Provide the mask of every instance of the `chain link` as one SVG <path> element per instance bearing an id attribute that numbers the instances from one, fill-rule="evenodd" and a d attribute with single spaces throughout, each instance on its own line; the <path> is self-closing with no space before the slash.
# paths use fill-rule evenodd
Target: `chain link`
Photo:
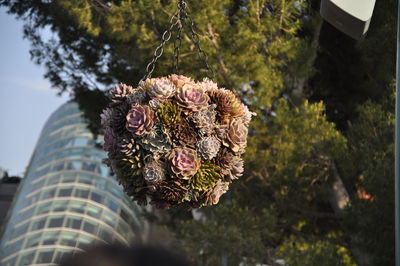
<path id="1" fill-rule="evenodd" d="M 164 32 L 162 36 L 162 41 L 161 43 L 155 50 L 152 61 L 147 65 L 146 69 L 146 73 L 142 79 L 139 81 L 143 81 L 151 77 L 151 75 L 155 68 L 155 64 L 158 59 L 162 56 L 164 49 L 165 44 L 170 40 L 172 33 L 173 28 L 179 23 L 179 16 L 177 11 L 171 18 L 170 23 L 171 23 L 170 27 L 166 30 Z"/>
<path id="2" fill-rule="evenodd" d="M 173 29 L 177 26 L 177 33 L 176 38 L 174 41 L 174 69 L 178 74 L 179 60 L 180 48 L 182 40 L 182 31 L 185 25 L 190 29 L 190 35 L 189 37 L 198 50 L 199 56 L 206 66 L 207 70 L 211 73 L 212 78 L 215 78 L 215 73 L 208 63 L 208 56 L 206 52 L 201 48 L 200 44 L 200 40 L 199 36 L 195 30 L 195 25 L 192 19 L 189 15 L 186 10 L 186 4 L 185 0 L 178 0 L 178 10 L 171 18 L 170 23 L 170 27 L 163 33 L 162 37 L 162 41 L 160 45 L 156 48 L 151 62 L 147 65 L 146 69 L 146 73 L 140 81 L 143 81 L 150 77 L 154 70 L 156 62 L 162 55 L 164 51 L 164 46 L 171 38 Z"/>
<path id="3" fill-rule="evenodd" d="M 178 72 L 179 66 L 179 62 L 180 48 L 182 41 L 181 35 L 182 31 L 182 26 L 180 22 L 178 29 L 177 30 L 176 40 L 175 38 L 174 43 L 174 68 L 175 74 L 179 74 Z"/>
<path id="4" fill-rule="evenodd" d="M 191 35 L 190 38 L 198 50 L 200 59 L 203 61 L 206 66 L 207 70 L 211 73 L 211 77 L 214 78 L 215 78 L 215 73 L 213 69 L 208 63 L 208 56 L 206 52 L 201 48 L 200 44 L 200 40 L 199 36 L 195 30 L 195 28 L 194 30 L 195 25 L 192 19 L 188 14 L 185 10 L 185 17 L 188 19 L 183 22 L 189 27 Z"/>

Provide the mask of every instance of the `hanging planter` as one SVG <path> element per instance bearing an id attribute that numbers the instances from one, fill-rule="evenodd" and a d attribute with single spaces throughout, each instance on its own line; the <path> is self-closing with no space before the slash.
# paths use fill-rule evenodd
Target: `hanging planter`
<path id="1" fill-rule="evenodd" d="M 111 102 L 109 108 L 105 109 L 101 116 L 102 124 L 105 130 L 104 137 L 104 148 L 108 153 L 107 163 L 111 168 L 124 188 L 125 192 L 140 204 L 146 204 L 148 200 L 159 208 L 178 206 L 196 208 L 207 205 L 217 204 L 221 195 L 227 191 L 230 183 L 241 176 L 243 172 L 243 160 L 241 156 L 246 149 L 248 128 L 253 113 L 229 90 L 220 88 L 212 80 L 205 78 L 201 81 L 196 81 L 188 77 L 172 74 L 167 77 L 151 78 L 157 59 L 162 55 L 164 44 L 171 38 L 171 30 L 177 25 L 179 41 L 182 28 L 185 23 L 190 26 L 192 38 L 209 69 L 206 53 L 200 48 L 199 39 L 193 28 L 193 23 L 185 10 L 185 1 L 179 1 L 179 11 L 171 20 L 171 26 L 163 35 L 163 40 L 156 50 L 153 60 L 147 67 L 147 73 L 136 88 L 122 84 L 109 92 Z M 179 48 L 175 47 L 176 71 L 178 64 Z"/>

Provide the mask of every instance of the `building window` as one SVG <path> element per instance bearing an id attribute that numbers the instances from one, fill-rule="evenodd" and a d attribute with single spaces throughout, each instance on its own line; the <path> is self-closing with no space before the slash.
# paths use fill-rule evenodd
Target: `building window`
<path id="1" fill-rule="evenodd" d="M 88 221 L 85 221 L 83 228 L 84 231 L 89 233 L 91 234 L 95 234 L 97 227 L 96 225 Z"/>
<path id="2" fill-rule="evenodd" d="M 77 188 L 76 190 L 75 188 L 74 196 L 79 198 L 83 198 L 87 199 L 89 194 L 89 191 L 87 189 L 83 189 Z"/>
<path id="3" fill-rule="evenodd" d="M 49 189 L 43 192 L 41 198 L 41 200 L 50 199 L 48 198 L 53 198 L 55 196 L 56 188 L 51 188 L 53 189 Z"/>
<path id="4" fill-rule="evenodd" d="M 64 217 L 54 217 L 50 219 L 49 226 L 47 227 L 51 228 L 60 227 L 62 226 Z"/>
<path id="5" fill-rule="evenodd" d="M 103 201 L 103 196 L 101 194 L 94 192 L 91 193 L 91 198 L 90 196 L 91 200 L 92 200 L 101 204 Z"/>
<path id="6" fill-rule="evenodd" d="M 76 243 L 76 238 L 77 240 L 78 235 L 77 233 L 65 232 L 63 232 L 60 237 L 60 245 L 66 246 L 75 247 Z"/>
<path id="7" fill-rule="evenodd" d="M 96 206 L 89 204 L 88 205 L 86 209 L 87 209 L 87 215 L 88 215 L 94 218 L 99 219 L 101 217 L 102 209 Z"/>
<path id="8" fill-rule="evenodd" d="M 38 256 L 36 263 L 48 263 L 52 262 L 53 255 L 53 251 L 41 251 Z"/>
<path id="9" fill-rule="evenodd" d="M 46 220 L 46 217 L 39 219 L 34 221 L 31 228 L 31 231 L 43 229 L 41 228 L 44 228 Z"/>
<path id="10" fill-rule="evenodd" d="M 80 230 L 82 222 L 82 219 L 77 217 L 69 217 L 68 219 L 67 217 L 66 227 L 78 230 Z"/>
<path id="11" fill-rule="evenodd" d="M 18 265 L 28 265 L 32 264 L 34 257 L 35 253 L 36 252 L 33 251 L 23 254 L 20 260 Z"/>
<path id="12" fill-rule="evenodd" d="M 50 210 L 52 202 L 48 202 L 40 204 L 37 208 L 37 215 L 44 214 L 44 213 L 48 213 Z"/>
<path id="13" fill-rule="evenodd" d="M 33 247 L 38 246 L 40 241 L 40 237 L 41 233 L 37 233 L 33 235 L 31 235 L 31 236 L 27 238 L 25 246 L 25 249 Z"/>
<path id="14" fill-rule="evenodd" d="M 55 245 L 57 241 L 59 233 L 60 232 L 44 232 L 42 239 L 43 237 L 42 245 Z"/>
<path id="15" fill-rule="evenodd" d="M 67 187 L 63 188 L 60 188 L 59 193 L 59 195 L 57 196 L 62 197 L 67 197 L 71 196 L 72 192 L 72 187 Z"/>
<path id="16" fill-rule="evenodd" d="M 62 179 L 62 183 L 71 183 L 75 182 L 76 176 L 76 174 L 74 173 L 65 173 Z"/>
<path id="17" fill-rule="evenodd" d="M 80 213 L 84 213 L 85 209 L 85 204 L 84 202 L 76 201 L 71 201 L 70 204 L 69 209 L 71 212 Z"/>
<path id="18" fill-rule="evenodd" d="M 66 210 L 68 202 L 67 200 L 58 200 L 60 201 L 55 201 L 53 205 L 53 212 L 62 212 Z"/>

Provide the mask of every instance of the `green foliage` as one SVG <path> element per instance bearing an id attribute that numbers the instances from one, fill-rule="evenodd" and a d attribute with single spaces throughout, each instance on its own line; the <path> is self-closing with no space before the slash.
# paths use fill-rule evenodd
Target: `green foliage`
<path id="1" fill-rule="evenodd" d="M 329 240 L 325 241 L 316 241 L 312 242 L 303 240 L 305 239 L 292 237 L 282 245 L 280 247 L 278 252 L 278 256 L 282 258 L 291 266 L 302 266 L 306 265 L 311 266 L 355 266 L 358 265 L 354 263 L 349 252 L 345 247 L 333 244 Z"/>
<path id="2" fill-rule="evenodd" d="M 395 248 L 394 215 L 394 134 L 395 123 L 394 110 L 394 89 L 391 94 L 383 99 L 382 103 L 377 104 L 369 101 L 358 108 L 358 118 L 348 130 L 349 150 L 349 155 L 340 161 L 341 171 L 347 183 L 347 187 L 351 188 L 352 204 L 346 209 L 345 218 L 346 227 L 353 240 L 353 244 L 371 257 L 374 265 L 394 265 L 394 259 Z"/>
<path id="3" fill-rule="evenodd" d="M 176 236 L 182 241 L 182 245 L 186 250 L 191 259 L 199 265 L 220 265 L 223 260 L 227 260 L 230 265 L 239 265 L 240 262 L 246 260 L 249 265 L 255 265 L 256 262 L 266 262 L 270 261 L 269 254 L 274 251 L 265 249 L 265 243 L 274 243 L 278 230 L 276 216 L 273 209 L 266 206 L 256 217 L 253 212 L 247 207 L 242 207 L 235 202 L 229 204 L 203 208 L 206 217 L 206 221 L 198 221 L 192 220 L 184 221 L 179 221 L 176 225 L 179 229 Z"/>

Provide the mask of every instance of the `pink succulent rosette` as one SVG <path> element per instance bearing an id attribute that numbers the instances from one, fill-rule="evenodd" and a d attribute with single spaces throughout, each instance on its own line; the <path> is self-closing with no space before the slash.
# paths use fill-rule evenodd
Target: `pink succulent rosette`
<path id="1" fill-rule="evenodd" d="M 195 85 L 189 84 L 185 84 L 182 88 L 178 89 L 177 96 L 176 94 L 177 104 L 182 107 L 183 107 L 192 111 L 198 111 L 207 107 L 208 106 L 209 96 L 205 93 L 204 89 L 201 85 L 197 84 Z"/>
<path id="2" fill-rule="evenodd" d="M 192 176 L 196 173 L 200 166 L 200 161 L 196 151 L 192 149 L 188 148 L 177 148 L 172 150 L 169 156 L 170 161 L 171 171 L 178 177 L 183 179 L 187 179 Z"/>
<path id="3" fill-rule="evenodd" d="M 154 124 L 154 113 L 150 108 L 149 106 L 137 104 L 133 104 L 126 117 L 127 122 L 126 123 L 126 127 L 128 131 L 136 135 L 140 136 L 146 134 L 150 132 Z"/>
<path id="4" fill-rule="evenodd" d="M 141 81 L 137 88 L 122 84 L 109 92 L 110 104 L 101 115 L 101 123 L 104 128 L 104 142 L 103 149 L 108 152 L 108 159 L 104 162 L 110 166 L 127 194 L 140 204 L 150 203 L 160 208 L 179 206 L 186 208 L 198 208 L 202 206 L 217 204 L 232 182 L 244 174 L 244 163 L 241 157 L 245 150 L 247 143 L 248 128 L 252 118 L 255 114 L 250 111 L 232 91 L 218 87 L 217 83 L 207 78 L 197 82 L 191 78 L 180 75 L 172 74 L 167 77 L 151 78 Z"/>

